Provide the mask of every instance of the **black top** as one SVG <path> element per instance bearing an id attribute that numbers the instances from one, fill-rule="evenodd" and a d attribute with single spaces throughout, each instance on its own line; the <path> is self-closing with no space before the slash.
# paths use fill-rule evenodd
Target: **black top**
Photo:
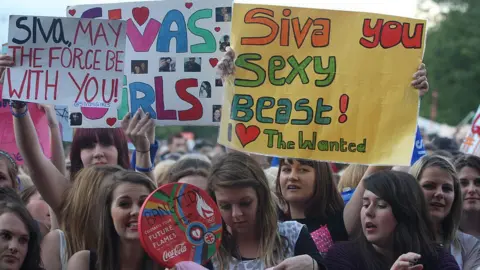
<path id="1" fill-rule="evenodd" d="M 359 247 L 357 243 L 353 242 L 342 242 L 334 245 L 328 252 L 325 258 L 325 264 L 328 269 L 357 270 L 373 270 L 371 269 L 367 269 L 365 265 L 365 259 L 359 251 Z M 437 258 L 429 257 L 423 257 L 418 263 L 423 265 L 423 270 L 459 270 L 459 267 L 452 255 L 442 248 L 439 248 Z"/>
<path id="2" fill-rule="evenodd" d="M 97 255 L 95 251 L 90 251 L 89 260 L 89 269 L 92 270 L 96 270 Z"/>
<path id="3" fill-rule="evenodd" d="M 348 241 L 349 237 L 347 231 L 345 227 L 343 216 L 343 208 L 342 211 L 338 211 L 338 212 L 325 218 L 317 217 L 311 217 L 300 219 L 292 219 L 307 226 L 308 230 L 310 233 L 316 245 L 319 252 L 324 253 L 328 252 L 328 249 L 335 243 L 341 241 Z M 280 218 L 282 219 L 286 217 L 284 214 L 280 214 Z"/>

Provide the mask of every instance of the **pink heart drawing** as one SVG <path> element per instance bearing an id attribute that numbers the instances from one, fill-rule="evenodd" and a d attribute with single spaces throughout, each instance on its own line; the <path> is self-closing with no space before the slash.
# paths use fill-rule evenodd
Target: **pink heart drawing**
<path id="1" fill-rule="evenodd" d="M 72 9 L 67 12 L 72 16 L 74 16 L 76 14 L 76 10 L 74 9 Z"/>
<path id="2" fill-rule="evenodd" d="M 193 3 L 191 2 L 186 2 L 185 5 L 186 8 L 190 9 L 193 5 Z"/>
<path id="3" fill-rule="evenodd" d="M 222 29 L 220 27 L 216 27 L 213 29 L 217 32 L 218 32 Z"/>

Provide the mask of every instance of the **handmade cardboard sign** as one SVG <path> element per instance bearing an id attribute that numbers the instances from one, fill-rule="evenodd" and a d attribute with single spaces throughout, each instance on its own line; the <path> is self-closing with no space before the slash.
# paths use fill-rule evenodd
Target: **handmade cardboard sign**
<path id="1" fill-rule="evenodd" d="M 368 13 L 234 3 L 233 12 L 231 42 L 236 54 L 236 80 L 227 79 L 222 112 L 222 119 L 219 142 L 232 149 L 276 156 L 352 163 L 394 165 L 410 165 L 414 146 L 418 105 L 418 91 L 411 86 L 412 76 L 421 62 L 425 45 L 426 21 Z"/>
<path id="2" fill-rule="evenodd" d="M 173 183 L 162 186 L 148 196 L 142 207 L 139 217 L 139 232 L 142 245 L 149 256 L 165 267 L 170 268 L 183 261 L 191 261 L 200 264 L 204 264 L 215 254 L 221 243 L 222 229 L 222 219 L 218 207 L 211 197 L 203 190 L 190 184 Z"/>
<path id="3" fill-rule="evenodd" d="M 222 105 L 223 84 L 216 71 L 216 65 L 230 44 L 231 0 L 212 0 L 190 1 L 165 0 L 159 1 L 71 6 L 67 10 L 67 17 L 92 18 L 101 18 L 113 20 L 126 20 L 126 33 L 125 84 L 122 91 L 121 109 L 111 108 L 107 110 L 88 109 L 88 114 L 79 107 L 69 109 L 76 119 L 82 118 L 81 126 L 110 127 L 115 126 L 128 111 L 136 112 L 139 107 L 152 115 L 158 125 L 219 125 L 220 121 L 219 113 Z"/>
<path id="4" fill-rule="evenodd" d="M 26 101 L 36 103 L 63 105 L 77 105 L 109 108 L 118 104 L 124 65 L 126 23 L 122 21 L 94 20 L 88 19 L 10 15 L 8 52 L 13 58 L 15 66 L 7 70 L 5 77 L 5 86 L 2 97 L 6 99 Z"/>

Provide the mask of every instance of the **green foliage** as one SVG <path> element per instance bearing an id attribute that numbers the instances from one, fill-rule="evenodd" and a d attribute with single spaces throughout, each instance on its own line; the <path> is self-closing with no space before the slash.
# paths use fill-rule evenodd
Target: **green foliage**
<path id="1" fill-rule="evenodd" d="M 168 139 L 169 136 L 176 133 L 184 131 L 182 126 L 157 126 L 155 129 L 155 135 L 157 139 Z"/>
<path id="2" fill-rule="evenodd" d="M 155 134 L 157 139 L 168 139 L 169 136 L 179 132 L 192 132 L 195 134 L 195 138 L 198 139 L 200 138 L 209 140 L 213 143 L 216 143 L 219 129 L 218 127 L 198 126 L 157 126 L 155 130 Z"/>
<path id="3" fill-rule="evenodd" d="M 451 8 L 444 19 L 428 31 L 427 41 L 424 61 L 427 66 L 430 91 L 422 100 L 421 111 L 422 116 L 429 118 L 432 99 L 431 95 L 434 90 L 438 90 L 438 110 L 437 121 L 455 125 L 460 121 L 471 111 L 476 109 L 480 103 L 480 24 L 478 18 L 480 18 L 480 1 L 462 0 L 435 0 L 438 4 L 459 5 L 464 4 L 462 8 Z"/>

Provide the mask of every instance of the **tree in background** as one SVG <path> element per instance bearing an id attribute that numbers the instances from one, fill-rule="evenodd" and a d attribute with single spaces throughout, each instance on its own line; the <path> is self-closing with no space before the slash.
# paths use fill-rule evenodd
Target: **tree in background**
<path id="1" fill-rule="evenodd" d="M 195 134 L 196 139 L 202 138 L 200 139 L 205 139 L 209 141 L 214 145 L 217 141 L 219 127 L 201 126 L 157 126 L 155 131 L 156 139 L 167 139 L 171 135 L 180 132 L 191 132 Z"/>
<path id="2" fill-rule="evenodd" d="M 438 108 L 436 121 L 456 125 L 470 112 L 476 110 L 480 102 L 480 0 L 432 0 L 438 5 L 439 9 L 435 17 L 428 18 L 430 23 L 434 24 L 428 31 L 424 61 L 427 66 L 430 91 L 423 99 L 421 103 L 421 116 L 430 118 L 432 99 L 432 93 L 438 90 L 438 98 L 437 102 Z M 419 7 L 428 3 L 431 0 L 421 0 Z"/>

